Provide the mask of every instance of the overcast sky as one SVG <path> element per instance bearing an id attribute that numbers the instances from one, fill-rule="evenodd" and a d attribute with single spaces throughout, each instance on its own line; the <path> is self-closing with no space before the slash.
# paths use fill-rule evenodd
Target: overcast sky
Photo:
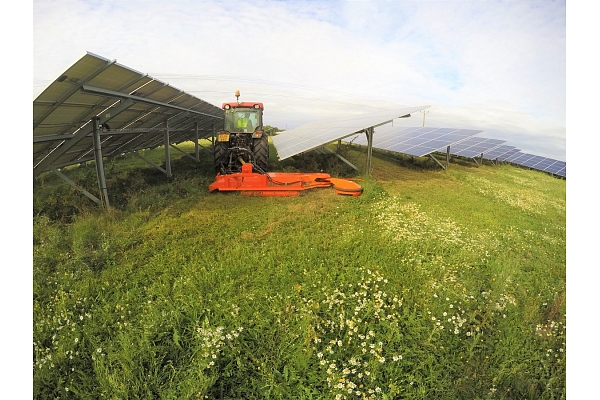
<path id="1" fill-rule="evenodd" d="M 149 75 L 216 105 L 234 100 L 235 89 L 241 90 L 241 100 L 262 101 L 265 105 L 265 123 L 285 130 L 326 117 L 403 105 L 412 106 L 431 105 L 425 117 L 425 126 L 481 129 L 481 136 L 502 139 L 526 152 L 566 161 L 566 1 L 259 1 L 64 1 L 34 1 L 33 5 L 33 99 L 88 51 Z M 417 113 L 411 118 L 399 121 L 400 125 L 419 126 L 423 125 L 423 114 Z"/>

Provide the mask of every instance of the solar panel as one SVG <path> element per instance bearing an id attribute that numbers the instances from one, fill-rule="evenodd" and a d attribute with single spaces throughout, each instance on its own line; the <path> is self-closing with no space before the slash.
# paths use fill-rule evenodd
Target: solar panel
<path id="1" fill-rule="evenodd" d="M 500 145 L 506 141 L 502 140 L 478 137 L 471 137 L 461 142 L 451 146 L 450 152 L 455 155 L 472 158 L 477 157 L 500 146 Z"/>
<path id="2" fill-rule="evenodd" d="M 490 150 L 484 153 L 484 159 L 493 160 L 505 155 L 511 151 L 517 152 L 519 150 L 512 146 L 504 145 L 500 145 L 500 146 Z"/>
<path id="3" fill-rule="evenodd" d="M 505 161 L 512 157 L 513 156 L 518 153 L 520 153 L 520 149 L 516 148 L 513 148 L 504 154 L 498 157 L 497 160 L 500 161 Z"/>
<path id="4" fill-rule="evenodd" d="M 412 128 L 387 126 L 378 128 L 373 135 L 373 147 L 379 149 L 401 153 L 421 157 L 430 154 L 436 151 L 445 150 L 449 146 L 459 143 L 480 132 L 480 130 L 422 127 Z M 367 140 L 365 135 L 357 135 L 347 140 L 360 145 L 367 145 Z"/>
<path id="5" fill-rule="evenodd" d="M 169 125 L 169 143 L 174 144 L 195 138 L 197 125 L 199 137 L 207 137 L 212 134 L 212 129 L 222 129 L 223 112 L 220 108 L 151 77 L 107 59 L 88 52 L 45 89 L 33 102 L 34 176 L 50 168 L 74 164 L 93 159 L 92 119 L 98 117 L 105 123 L 106 132 L 101 134 L 102 154 L 106 156 L 133 151 L 142 148 L 152 148 L 164 145 L 164 128 Z"/>
<path id="6" fill-rule="evenodd" d="M 544 160 L 544 157 L 534 155 L 534 156 L 522 162 L 522 166 L 523 165 L 531 168 L 538 169 L 540 168 L 536 168 L 538 164 Z"/>
<path id="7" fill-rule="evenodd" d="M 556 174 L 560 174 L 561 171 L 566 170 L 566 162 L 560 161 L 556 161 L 544 169 L 544 171 Z M 566 175 L 561 175 L 564 176 Z"/>
<path id="8" fill-rule="evenodd" d="M 334 118 L 323 121 L 314 122 L 289 130 L 283 132 L 273 137 L 273 143 L 278 155 L 281 160 L 288 158 L 301 153 L 309 151 L 328 143 L 345 138 L 351 135 L 371 127 L 378 127 L 388 123 L 397 118 L 425 109 L 430 106 L 421 106 L 417 107 L 409 107 L 399 108 L 395 110 L 388 110 L 348 116 L 344 118 Z"/>
<path id="9" fill-rule="evenodd" d="M 507 162 L 518 164 L 521 165 L 521 163 L 534 156 L 535 155 L 524 153 L 520 151 L 515 153 L 511 156 L 505 159 L 506 163 Z"/>

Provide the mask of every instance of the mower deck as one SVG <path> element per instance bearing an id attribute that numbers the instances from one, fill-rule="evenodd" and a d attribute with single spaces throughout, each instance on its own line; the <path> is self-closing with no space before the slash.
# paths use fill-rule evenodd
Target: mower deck
<path id="1" fill-rule="evenodd" d="M 334 187 L 337 194 L 345 195 L 358 196 L 362 193 L 363 189 L 361 186 L 352 181 L 338 178 L 332 178 L 328 173 L 290 173 L 274 172 L 263 174 L 252 172 L 252 164 L 243 164 L 241 173 L 228 174 L 226 175 L 217 174 L 215 182 L 209 185 L 209 191 L 240 191 L 241 195 L 252 196 L 299 196 L 301 191 L 315 188 Z"/>

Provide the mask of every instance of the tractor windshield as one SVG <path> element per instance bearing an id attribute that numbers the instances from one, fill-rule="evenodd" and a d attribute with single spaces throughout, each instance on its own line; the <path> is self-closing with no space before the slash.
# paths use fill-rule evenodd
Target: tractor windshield
<path id="1" fill-rule="evenodd" d="M 260 109 L 240 108 L 232 108 L 225 111 L 224 129 L 229 132 L 241 133 L 246 132 L 253 133 L 257 127 L 261 126 L 260 115 Z"/>

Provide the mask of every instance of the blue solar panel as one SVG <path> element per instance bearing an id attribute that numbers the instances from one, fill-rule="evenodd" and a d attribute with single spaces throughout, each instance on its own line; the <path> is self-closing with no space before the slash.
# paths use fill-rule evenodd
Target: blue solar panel
<path id="1" fill-rule="evenodd" d="M 516 154 L 520 153 L 520 150 L 516 148 L 513 148 L 506 153 L 502 155 L 497 158 L 498 161 L 506 161 L 511 158 Z"/>
<path id="2" fill-rule="evenodd" d="M 490 160 L 494 160 L 508 153 L 508 152 L 512 150 L 516 150 L 514 146 L 500 145 L 502 146 L 500 146 L 489 151 L 485 153 L 484 154 L 484 158 Z"/>
<path id="3" fill-rule="evenodd" d="M 523 165 L 523 162 L 533 157 L 534 157 L 534 155 L 526 153 L 519 152 L 517 153 L 516 153 L 512 156 L 506 159 L 507 162 L 514 163 L 519 165 Z"/>
<path id="4" fill-rule="evenodd" d="M 486 152 L 498 147 L 506 141 L 501 140 L 485 138 L 477 137 L 479 138 L 473 137 L 466 140 L 455 145 L 451 146 L 451 153 L 457 155 L 461 156 L 474 158 L 486 153 Z"/>
<path id="5" fill-rule="evenodd" d="M 544 157 L 534 155 L 534 156 L 526 160 L 521 164 L 528 167 L 535 168 L 542 160 L 543 162 Z"/>
<path id="6" fill-rule="evenodd" d="M 541 161 L 537 164 L 535 166 L 536 169 L 544 170 L 544 171 L 557 161 L 549 158 L 543 158 L 542 161 Z"/>
<path id="7" fill-rule="evenodd" d="M 558 172 L 566 168 L 566 162 L 555 160 L 554 159 L 554 163 L 553 163 L 544 169 L 544 171 L 552 173 L 558 174 Z"/>
<path id="8" fill-rule="evenodd" d="M 436 128 L 430 127 L 412 128 L 394 127 L 386 126 L 385 129 L 380 128 L 376 128 L 373 138 L 373 147 L 375 148 L 417 156 L 425 156 L 436 151 L 441 150 L 445 151 L 446 147 L 466 139 L 480 132 L 479 130 L 458 129 L 450 128 Z M 359 135 L 348 140 L 356 144 L 367 145 L 367 140 L 365 135 Z"/>
<path id="9" fill-rule="evenodd" d="M 506 161 L 515 164 L 538 170 L 561 176 L 566 178 L 566 162 L 535 155 L 531 154 L 518 152 L 506 159 Z"/>

